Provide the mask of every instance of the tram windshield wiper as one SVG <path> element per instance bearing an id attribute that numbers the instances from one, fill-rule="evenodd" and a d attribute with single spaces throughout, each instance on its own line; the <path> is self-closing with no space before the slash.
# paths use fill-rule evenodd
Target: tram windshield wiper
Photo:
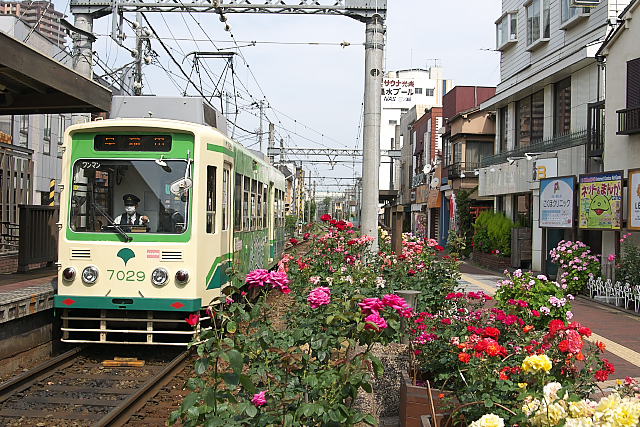
<path id="1" fill-rule="evenodd" d="M 115 231 L 124 238 L 125 242 L 130 242 L 132 241 L 132 237 L 131 237 L 117 224 L 116 224 L 114 220 L 110 218 L 111 217 L 94 202 L 92 202 L 93 207 L 98 211 L 98 213 L 106 218 Z"/>

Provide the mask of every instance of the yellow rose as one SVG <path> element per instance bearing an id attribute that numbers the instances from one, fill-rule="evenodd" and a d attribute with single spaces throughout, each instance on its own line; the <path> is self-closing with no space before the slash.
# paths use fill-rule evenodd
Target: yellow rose
<path id="1" fill-rule="evenodd" d="M 504 421 L 502 418 L 494 414 L 485 414 L 479 419 L 471 423 L 469 427 L 505 427 Z"/>
<path id="2" fill-rule="evenodd" d="M 594 410 L 587 402 L 583 400 L 584 401 L 573 402 L 569 402 L 568 409 L 569 415 L 573 418 L 577 418 L 590 417 L 594 414 Z"/>
<path id="3" fill-rule="evenodd" d="M 548 356 L 543 354 L 544 355 L 535 355 L 529 356 L 525 358 L 522 364 L 522 369 L 526 372 L 541 372 L 539 371 L 549 372 L 552 367 L 551 361 Z"/>
<path id="4" fill-rule="evenodd" d="M 625 399 L 614 412 L 613 418 L 617 426 L 624 427 L 628 427 L 637 426 L 639 422 L 640 414 L 640 408 L 638 404 L 635 404 Z"/>

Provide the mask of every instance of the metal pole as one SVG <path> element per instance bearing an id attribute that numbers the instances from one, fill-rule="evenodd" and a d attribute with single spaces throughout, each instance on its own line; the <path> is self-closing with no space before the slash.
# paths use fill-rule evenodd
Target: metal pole
<path id="1" fill-rule="evenodd" d="M 270 148 L 274 148 L 275 138 L 275 126 L 273 123 L 269 123 L 269 134 L 268 147 Z M 269 159 L 272 165 L 274 162 L 274 156 L 270 154 Z"/>
<path id="2" fill-rule="evenodd" d="M 263 150 L 263 115 L 264 101 L 260 99 L 259 106 L 259 151 L 262 152 Z"/>
<path id="3" fill-rule="evenodd" d="M 78 33 L 73 33 L 74 48 L 73 69 L 80 74 L 91 79 L 92 77 L 92 40 L 84 34 Z M 93 17 L 91 14 L 83 13 L 74 14 L 74 26 L 87 33 L 91 34 L 93 29 Z"/>
<path id="4" fill-rule="evenodd" d="M 136 69 L 134 81 L 134 94 L 137 96 L 141 96 L 143 87 L 142 76 L 143 45 L 143 36 L 142 17 L 142 13 L 136 13 L 136 20 L 138 25 L 136 29 L 136 52 L 135 61 Z"/>
<path id="5" fill-rule="evenodd" d="M 379 199 L 380 134 L 381 116 L 381 101 L 380 90 L 382 82 L 383 72 L 384 34 L 383 18 L 377 15 L 366 22 L 365 55 L 365 81 L 363 131 L 363 153 L 362 176 L 363 180 L 361 229 L 363 234 L 373 237 L 371 249 L 375 254 L 378 250 L 378 240 L 377 223 Z"/>

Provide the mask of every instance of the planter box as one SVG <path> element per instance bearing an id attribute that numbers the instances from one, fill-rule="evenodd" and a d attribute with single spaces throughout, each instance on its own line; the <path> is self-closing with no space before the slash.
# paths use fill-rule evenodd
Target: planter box
<path id="1" fill-rule="evenodd" d="M 479 265 L 490 269 L 496 271 L 502 272 L 506 269 L 511 268 L 511 259 L 497 255 L 474 251 L 472 254 L 472 260 Z"/>
<path id="2" fill-rule="evenodd" d="M 448 415 L 444 413 L 444 402 L 439 396 L 442 392 L 441 390 L 432 388 L 430 397 L 427 387 L 413 385 L 411 379 L 405 370 L 402 374 L 400 392 L 400 422 L 402 427 L 422 427 L 422 416 L 431 414 L 435 411 L 437 425 L 441 425 Z M 435 425 L 432 421 L 431 426 Z"/>

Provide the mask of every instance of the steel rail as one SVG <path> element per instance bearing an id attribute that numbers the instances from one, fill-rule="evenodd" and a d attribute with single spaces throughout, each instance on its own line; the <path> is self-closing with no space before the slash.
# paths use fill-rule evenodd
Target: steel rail
<path id="1" fill-rule="evenodd" d="M 47 361 L 24 373 L 10 379 L 0 384 L 0 403 L 5 401 L 12 395 L 28 388 L 36 382 L 46 377 L 54 374 L 56 369 L 72 364 L 75 357 L 84 350 L 84 347 L 77 347 L 73 349 Z"/>
<path id="2" fill-rule="evenodd" d="M 169 364 L 150 380 L 143 385 L 142 387 L 132 394 L 119 405 L 98 421 L 95 425 L 96 427 L 117 426 L 122 426 L 126 424 L 131 416 L 138 412 L 145 404 L 181 370 L 191 352 L 190 350 L 186 350 L 173 359 Z"/>

